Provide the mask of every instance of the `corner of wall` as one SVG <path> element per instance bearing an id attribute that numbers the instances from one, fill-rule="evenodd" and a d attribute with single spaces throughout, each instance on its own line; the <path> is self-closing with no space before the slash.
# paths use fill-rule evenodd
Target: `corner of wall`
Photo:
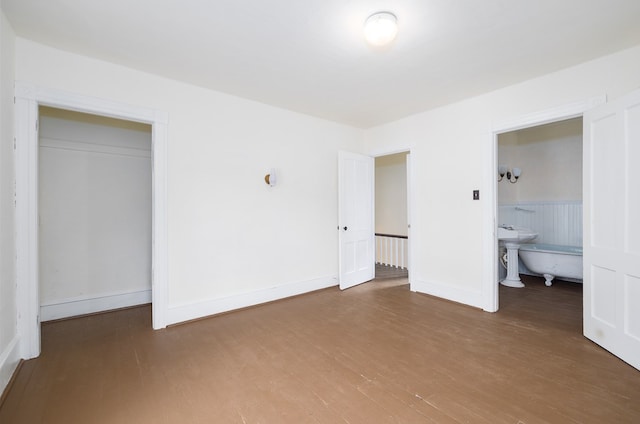
<path id="1" fill-rule="evenodd" d="M 6 347 L 0 354 L 0 394 L 4 392 L 13 375 L 16 371 L 21 359 L 19 353 L 19 340 L 16 335 L 9 343 Z"/>
<path id="2" fill-rule="evenodd" d="M 15 73 L 15 34 L 8 20 L 0 8 L 0 291 L 2 295 L 0 299 L 0 391 L 4 390 L 16 369 L 20 359 L 20 346 L 17 328 L 16 268 L 15 219 L 14 186 L 15 180 L 14 131 L 14 105 L 13 101 Z"/>

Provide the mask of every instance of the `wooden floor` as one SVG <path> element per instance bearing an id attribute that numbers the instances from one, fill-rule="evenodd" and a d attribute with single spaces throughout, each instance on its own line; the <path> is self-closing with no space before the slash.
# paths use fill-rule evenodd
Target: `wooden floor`
<path id="1" fill-rule="evenodd" d="M 397 278 L 408 278 L 408 270 L 403 268 L 399 268 L 391 266 L 375 263 L 375 279 L 380 280 L 384 279 Z"/>
<path id="2" fill-rule="evenodd" d="M 379 280 L 342 292 L 334 288 L 153 332 L 149 306 L 42 325 L 42 356 L 24 364 L 0 410 L 0 424 L 66 423 L 448 423 L 640 423 L 640 373 L 581 336 L 581 285 L 557 282 L 547 289 L 541 279 L 527 279 L 525 289 L 500 288 L 501 311 L 493 314 L 409 291 L 406 280 Z"/>

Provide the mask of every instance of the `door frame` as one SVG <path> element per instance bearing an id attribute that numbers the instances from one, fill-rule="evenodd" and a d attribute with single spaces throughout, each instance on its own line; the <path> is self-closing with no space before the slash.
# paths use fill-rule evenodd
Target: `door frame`
<path id="1" fill-rule="evenodd" d="M 414 211 L 415 203 L 413 200 L 413 187 L 415 187 L 415 173 L 412 163 L 416 163 L 414 150 L 410 147 L 398 147 L 400 148 L 385 150 L 377 150 L 372 152 L 364 153 L 374 158 L 403 153 L 407 153 L 407 215 L 408 227 L 407 231 L 408 239 L 408 254 L 407 261 L 408 279 L 411 291 L 416 291 L 412 282 L 412 276 L 416 274 L 413 268 L 415 263 L 414 258 L 414 251 L 415 241 L 413 235 L 415 232 L 414 230 L 418 215 Z M 373 189 L 375 194 L 375 176 L 374 174 L 373 185 Z M 374 263 L 375 261 L 375 248 L 374 250 Z M 375 225 L 375 214 L 374 216 L 374 227 Z M 375 201 L 374 203 L 374 213 L 375 211 Z M 374 173 L 375 171 L 375 163 L 374 165 Z"/>
<path id="2" fill-rule="evenodd" d="M 601 95 L 537 112 L 519 116 L 495 123 L 492 128 L 492 134 L 489 147 L 485 150 L 491 155 L 485 162 L 484 174 L 485 178 L 484 190 L 489 196 L 483 208 L 483 214 L 487 217 L 484 221 L 483 228 L 483 248 L 487 256 L 484 262 L 483 279 L 482 287 L 484 310 L 490 312 L 496 312 L 499 308 L 499 294 L 497 253 L 498 249 L 497 228 L 497 213 L 498 207 L 497 200 L 498 183 L 497 179 L 498 153 L 498 138 L 499 134 L 542 125 L 583 116 L 584 112 L 597 106 L 606 103 L 606 95 Z"/>
<path id="3" fill-rule="evenodd" d="M 16 192 L 17 306 L 17 329 L 20 341 L 20 355 L 26 360 L 40 355 L 40 322 L 38 234 L 38 109 L 40 105 L 149 124 L 152 128 L 152 240 L 151 250 L 152 272 L 152 320 L 154 329 L 165 328 L 167 324 L 168 284 L 167 207 L 167 134 L 168 112 L 133 106 L 104 99 L 80 95 L 20 82 L 15 82 L 15 136 Z"/>

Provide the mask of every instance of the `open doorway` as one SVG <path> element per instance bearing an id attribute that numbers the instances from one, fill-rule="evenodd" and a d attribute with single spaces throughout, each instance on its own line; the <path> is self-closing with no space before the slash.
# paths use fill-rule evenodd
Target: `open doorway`
<path id="1" fill-rule="evenodd" d="M 582 205 L 583 151 L 583 127 L 582 116 L 502 133 L 497 135 L 497 157 L 498 179 L 496 195 L 497 201 L 497 226 L 510 231 L 516 231 L 520 234 L 530 234 L 535 238 L 514 241 L 507 235 L 498 244 L 498 276 L 503 302 L 517 302 L 518 296 L 530 296 L 524 291 L 539 290 L 540 300 L 545 294 L 545 286 L 550 297 L 554 291 L 563 290 L 565 296 L 574 297 L 571 303 L 576 310 L 576 316 L 581 318 L 582 292 L 582 259 L 583 223 Z M 540 308 L 549 303 L 539 301 Z"/>
<path id="2" fill-rule="evenodd" d="M 167 204 L 167 166 L 168 114 L 163 111 L 130 105 L 105 99 L 80 95 L 24 83 L 15 83 L 16 134 L 16 214 L 17 278 L 18 320 L 21 358 L 28 359 L 39 356 L 41 347 L 40 330 L 39 262 L 38 255 L 38 112 L 40 105 L 144 123 L 151 125 L 152 137 L 152 176 L 152 227 L 151 231 L 152 243 L 151 251 L 152 319 L 154 329 L 165 328 L 168 323 L 168 257 L 167 234 L 168 229 Z"/>
<path id="3" fill-rule="evenodd" d="M 487 204 L 487 215 L 490 219 L 485 220 L 487 255 L 485 278 L 482 285 L 485 292 L 485 310 L 492 312 L 498 311 L 499 294 L 497 252 L 499 236 L 497 198 L 499 168 L 498 157 L 498 138 L 500 134 L 534 126 L 581 117 L 583 121 L 583 155 L 580 161 L 583 168 L 583 196 L 584 208 L 583 243 L 585 254 L 583 258 L 582 311 L 579 322 L 583 335 L 638 369 L 639 339 L 628 324 L 638 317 L 633 315 L 635 303 L 633 297 L 634 283 L 638 281 L 637 250 L 628 249 L 638 238 L 634 220 L 629 220 L 640 203 L 631 194 L 638 193 L 637 186 L 638 179 L 631 178 L 634 151 L 631 147 L 640 121 L 640 116 L 636 112 L 640 103 L 640 91 L 634 91 L 608 103 L 605 96 L 596 97 L 502 122 L 494 125 L 491 149 L 492 155 L 487 164 L 488 188 L 492 201 Z"/>
<path id="4" fill-rule="evenodd" d="M 41 322 L 143 304 L 151 302 L 151 208 L 152 200 L 151 177 L 151 125 L 60 109 L 41 106 L 39 110 L 38 183 L 39 290 Z"/>
<path id="5" fill-rule="evenodd" d="M 374 280 L 376 263 L 375 194 L 375 162 L 374 157 L 381 157 L 401 152 L 406 162 L 404 169 L 405 200 L 407 221 L 406 228 L 406 247 L 403 253 L 403 261 L 406 265 L 407 270 L 411 269 L 412 259 L 411 217 L 415 215 L 412 212 L 412 182 L 411 155 L 409 150 L 398 150 L 373 156 L 342 151 L 338 155 L 338 221 L 339 283 L 340 289 L 344 290 L 363 283 Z M 412 284 L 411 274 L 407 274 L 406 283 Z"/>
<path id="6" fill-rule="evenodd" d="M 408 177 L 408 152 L 401 152 L 375 158 L 375 252 L 376 256 L 375 265 L 375 280 L 404 279 L 408 285 L 409 258 Z"/>
<path id="7" fill-rule="evenodd" d="M 520 116 L 496 123 L 493 127 L 493 134 L 490 140 L 491 144 L 487 152 L 491 154 L 487 158 L 485 171 L 487 176 L 486 188 L 489 193 L 490 202 L 487 202 L 485 211 L 488 218 L 485 222 L 485 245 L 487 256 L 483 281 L 483 309 L 490 312 L 498 312 L 500 300 L 499 296 L 500 292 L 499 275 L 498 238 L 499 221 L 498 212 L 498 186 L 499 182 L 498 141 L 500 134 L 571 119 L 583 117 L 588 112 L 607 102 L 605 96 L 599 96 L 549 109 Z M 584 157 L 578 160 L 585 166 L 584 165 Z M 524 177 L 524 172 L 520 178 Z"/>

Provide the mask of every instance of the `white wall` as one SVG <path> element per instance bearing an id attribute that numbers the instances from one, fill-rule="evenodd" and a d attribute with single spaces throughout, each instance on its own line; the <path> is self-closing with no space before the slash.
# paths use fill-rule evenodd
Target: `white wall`
<path id="1" fill-rule="evenodd" d="M 522 202 L 582 201 L 582 118 L 568 120 L 507 133 L 500 134 L 498 140 L 498 164 L 506 164 L 509 168 L 518 167 L 522 169 L 522 177 L 512 185 L 505 178 L 498 185 L 498 204 Z"/>
<path id="2" fill-rule="evenodd" d="M 380 233 L 407 236 L 407 180 L 406 153 L 400 153 L 398 154 L 388 155 L 375 158 L 375 232 Z"/>
<path id="3" fill-rule="evenodd" d="M 39 246 L 41 321 L 88 313 L 149 302 L 151 298 L 151 127 L 147 125 L 49 108 L 41 107 L 39 117 Z"/>
<path id="4" fill-rule="evenodd" d="M 18 80 L 44 87 L 136 105 L 168 112 L 168 171 L 169 321 L 211 313 L 215 301 L 287 285 L 322 287 L 337 284 L 337 153 L 339 149 L 362 151 L 362 131 L 350 127 L 329 122 L 58 50 L 18 38 L 16 46 L 16 74 Z M 278 173 L 278 185 L 269 189 L 262 179 L 271 167 Z"/>
<path id="5" fill-rule="evenodd" d="M 15 36 L 12 28 L 0 10 L 0 394 L 4 389 L 18 362 L 17 310 L 16 293 L 16 265 L 14 188 L 15 178 L 15 166 L 13 145 L 14 127 L 13 95 L 14 69 L 14 52 Z"/>
<path id="6" fill-rule="evenodd" d="M 266 289 L 284 284 L 320 280 L 329 284 L 337 273 L 336 150 L 366 151 L 373 155 L 411 149 L 415 204 L 412 231 L 414 239 L 412 281 L 418 282 L 424 291 L 477 306 L 484 306 L 483 272 L 488 266 L 483 229 L 492 217 L 485 202 L 495 202 L 482 189 L 479 202 L 472 200 L 472 191 L 495 185 L 495 169 L 488 173 L 486 164 L 493 161 L 494 129 L 506 121 L 600 95 L 616 98 L 640 86 L 640 46 L 487 94 L 405 118 L 364 132 L 355 129 L 53 49 L 19 38 L 16 43 L 16 73 L 19 80 L 47 87 L 167 111 L 169 115 L 169 307 L 194 307 L 209 300 Z M 269 190 L 261 179 L 272 166 L 278 170 L 279 185 Z M 464 258 L 464 267 L 458 263 L 458 257 Z"/>
<path id="7" fill-rule="evenodd" d="M 366 131 L 365 140 L 368 152 L 375 153 L 411 148 L 415 213 L 412 219 L 412 235 L 414 240 L 412 280 L 420 290 L 481 307 L 487 305 L 488 294 L 483 288 L 492 287 L 487 275 L 493 264 L 491 257 L 494 253 L 485 249 L 483 228 L 492 221 L 491 206 L 483 203 L 496 201 L 487 193 L 480 191 L 480 201 L 472 201 L 472 190 L 495 185 L 496 171 L 484 165 L 493 161 L 494 129 L 521 117 L 605 94 L 611 99 L 619 97 L 640 86 L 640 46 L 550 74 L 490 93 L 416 115 Z M 464 266 L 460 266 L 458 259 L 463 258 Z"/>

